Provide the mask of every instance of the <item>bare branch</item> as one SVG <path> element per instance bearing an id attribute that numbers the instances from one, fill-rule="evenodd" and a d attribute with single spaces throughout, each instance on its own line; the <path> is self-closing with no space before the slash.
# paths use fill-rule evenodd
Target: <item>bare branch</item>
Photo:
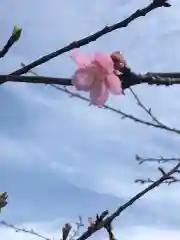
<path id="1" fill-rule="evenodd" d="M 110 105 L 104 104 L 103 109 L 105 109 L 110 110 L 110 111 L 121 115 L 123 120 L 124 119 L 127 118 L 134 121 L 134 122 L 143 124 L 144 125 L 150 126 L 161 129 L 165 130 L 179 134 L 180 134 L 180 130 L 178 129 L 169 127 L 164 125 L 160 125 L 147 121 L 140 119 L 130 114 L 128 114 L 122 111 L 109 106 Z M 73 97 L 78 98 L 84 101 L 91 103 L 90 99 L 81 95 L 77 93 L 74 93 L 69 90 L 66 88 L 62 88 L 58 86 L 54 85 L 50 85 L 52 86 L 58 90 L 59 90 L 66 93 L 70 94 L 71 99 Z"/>
<path id="2" fill-rule="evenodd" d="M 76 229 L 74 229 L 72 233 L 69 237 L 69 240 L 75 240 L 76 237 L 78 237 L 80 233 L 80 230 L 83 226 L 84 228 L 83 220 L 82 222 L 82 218 L 83 217 L 79 216 L 79 220 L 76 224 Z"/>
<path id="3" fill-rule="evenodd" d="M 166 178 L 164 182 L 162 182 L 169 185 L 173 183 L 180 182 L 180 179 L 179 179 L 174 176 L 168 176 L 168 175 L 164 170 L 162 167 L 158 167 L 158 169 L 162 175 L 162 176 Z M 150 178 L 146 179 L 137 179 L 136 178 L 135 183 L 145 184 L 146 183 L 154 183 L 155 181 Z M 180 170 L 179 169 L 175 169 L 177 170 L 173 173 L 180 173 Z M 143 158 L 140 163 L 139 161 L 140 164 L 144 162 L 146 161 L 148 160 L 146 158 L 145 161 L 144 160 Z M 139 160 L 137 157 L 135 158 Z M 162 160 L 161 158 L 160 161 Z"/>
<path id="4" fill-rule="evenodd" d="M 153 2 L 151 3 L 146 7 L 138 10 L 124 20 L 113 25 L 109 26 L 107 26 L 101 30 L 95 33 L 77 41 L 75 41 L 64 47 L 50 54 L 46 55 L 31 63 L 22 68 L 11 73 L 11 75 L 21 75 L 27 73 L 29 70 L 34 68 L 58 56 L 75 48 L 79 48 L 80 47 L 88 44 L 91 42 L 95 41 L 99 38 L 115 30 L 126 27 L 133 21 L 138 18 L 144 16 L 150 12 L 158 8 L 163 7 L 169 7 L 171 6 L 168 2 L 167 0 L 153 0 Z M 2 82 L 0 83 L 2 84 L 6 82 L 6 81 Z"/>
<path id="5" fill-rule="evenodd" d="M 164 86 L 179 85 L 180 83 L 180 73 L 176 72 L 166 73 L 159 73 L 159 75 L 156 75 L 156 73 L 137 74 L 133 72 L 128 68 L 126 68 L 123 73 L 120 77 L 121 83 L 122 81 L 122 86 L 123 90 L 124 90 L 132 86 L 138 85 L 141 84 L 146 84 L 144 83 L 151 85 Z M 36 78 L 32 76 L 31 78 L 24 78 L 24 76 L 20 76 L 14 72 L 15 73 L 13 73 L 9 75 L 0 75 L 0 84 L 1 84 L 8 81 L 19 82 L 24 82 L 37 84 L 41 83 L 46 84 L 54 84 L 68 86 L 72 86 L 71 78 L 59 78 L 40 76 L 36 80 Z"/>
<path id="6" fill-rule="evenodd" d="M 38 237 L 39 237 L 46 240 L 53 240 L 51 239 L 46 237 L 34 231 L 33 229 L 29 230 L 22 228 L 17 227 L 12 224 L 10 224 L 4 221 L 0 221 L 0 224 L 13 229 L 17 232 L 22 232 L 37 236 Z"/>
<path id="7" fill-rule="evenodd" d="M 84 240 L 90 237 L 91 236 L 100 229 L 104 228 L 110 224 L 111 224 L 114 219 L 118 217 L 121 213 L 133 204 L 143 196 L 150 191 L 157 187 L 162 183 L 168 179 L 172 174 L 176 173 L 180 166 L 180 163 L 179 163 L 175 166 L 168 172 L 163 176 L 156 181 L 151 184 L 146 188 L 140 192 L 124 204 L 121 206 L 113 213 L 108 217 L 102 221 L 97 225 L 91 227 L 78 238 L 76 239 L 79 240 Z"/>
<path id="8" fill-rule="evenodd" d="M 150 162 L 165 163 L 174 161 L 176 162 L 180 162 L 180 158 L 166 158 L 162 157 L 158 158 L 143 158 L 138 155 L 136 155 L 136 159 L 139 163 L 140 164 L 144 163 L 145 162 Z"/>
<path id="9" fill-rule="evenodd" d="M 133 90 L 131 87 L 129 88 L 132 94 L 137 102 L 138 105 L 151 117 L 153 121 L 159 125 L 166 126 L 156 118 L 153 114 L 150 107 L 150 109 L 149 109 L 145 106 L 137 95 Z"/>
<path id="10" fill-rule="evenodd" d="M 71 235 L 69 234 L 72 228 L 72 226 L 68 223 L 66 223 L 62 229 L 62 239 L 60 240 L 66 240 L 68 237 L 68 240 L 75 240 L 75 236 L 76 238 L 79 234 L 79 233 L 80 228 L 84 226 L 83 222 L 82 224 L 82 219 L 83 218 L 79 217 L 79 222 L 76 223 L 76 229 L 74 229 Z M 24 228 L 20 228 L 12 224 L 10 224 L 5 221 L 0 221 L 0 224 L 10 228 L 14 230 L 18 233 L 18 232 L 22 232 L 30 234 L 43 239 L 47 240 L 51 240 L 55 239 L 48 238 L 34 231 L 33 229 L 29 230 L 28 230 Z"/>
<path id="11" fill-rule="evenodd" d="M 155 181 L 149 178 L 147 179 L 137 179 L 136 178 L 135 183 L 145 184 L 150 183 L 154 183 Z M 175 178 L 173 179 L 166 180 L 162 183 L 165 184 L 169 185 L 168 186 L 172 184 L 173 183 L 180 182 L 180 179 Z"/>
<path id="12" fill-rule="evenodd" d="M 66 78 L 57 78 L 46 76 L 48 77 L 40 76 L 27 76 L 9 75 L 0 75 L 0 82 L 6 81 L 17 82 L 33 83 L 40 84 L 38 83 L 49 84 L 56 84 L 66 86 L 67 84 L 67 86 L 71 85 L 71 80 Z"/>

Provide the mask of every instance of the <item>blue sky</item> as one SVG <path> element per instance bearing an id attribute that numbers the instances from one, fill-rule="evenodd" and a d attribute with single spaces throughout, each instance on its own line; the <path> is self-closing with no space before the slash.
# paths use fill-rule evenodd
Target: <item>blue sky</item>
<path id="1" fill-rule="evenodd" d="M 129 120 L 122 120 L 120 116 L 108 111 L 89 106 L 80 100 L 70 98 L 66 95 L 47 86 L 41 85 L 37 86 L 28 84 L 7 83 L 0 87 L 0 142 L 1 146 L 0 155 L 0 191 L 9 191 L 9 204 L 0 216 L 0 218 L 9 222 L 34 229 L 48 236 L 54 235 L 58 237 L 60 226 L 68 220 L 74 222 L 79 215 L 84 215 L 84 219 L 105 209 L 113 210 L 143 188 L 133 183 L 135 178 L 151 176 L 157 178 L 158 174 L 156 170 L 157 165 L 138 166 L 135 160 L 135 153 L 144 156 L 177 156 L 179 149 L 179 139 L 175 135 L 136 124 Z M 3 46 L 10 35 L 15 24 L 23 28 L 22 38 L 1 61 L 1 73 L 8 73 L 19 68 L 21 62 L 28 63 L 43 55 L 51 52 L 100 29 L 123 19 L 138 8 L 145 6 L 150 2 L 146 0 L 107 0 L 101 1 L 67 0 L 62 2 L 55 0 L 24 1 L 0 0 L 0 28 L 1 32 L 0 45 Z M 83 48 L 87 52 L 99 50 L 107 53 L 118 50 L 122 51 L 130 66 L 135 72 L 158 71 L 178 71 L 180 59 L 179 49 L 180 29 L 179 23 L 180 19 L 179 11 L 180 3 L 174 0 L 170 9 L 159 9 L 140 19 L 135 21 L 127 28 L 116 31 Z M 157 238 L 165 240 L 170 238 L 179 239 L 180 235 L 179 228 L 180 218 L 176 211 L 180 206 L 180 195 L 177 190 L 179 186 L 175 185 L 170 187 L 164 186 L 150 193 L 123 214 L 115 223 L 115 229 L 118 239 L 127 239 L 136 240 Z M 143 86 L 136 86 L 134 89 L 147 105 L 152 108 L 156 115 L 168 124 L 178 127 L 180 114 L 179 89 L 176 85 L 172 88 Z M 71 77 L 76 67 L 70 58 L 70 52 L 59 57 L 37 68 L 39 74 L 60 77 Z M 108 103 L 112 106 L 133 114 L 139 117 L 147 117 L 137 106 L 128 90 L 125 97 L 111 98 Z M 25 237 L 29 240 L 33 240 L 38 238 L 28 235 L 18 234 L 7 228 L 0 228 L 0 236 L 5 240 L 11 239 L 20 240 Z M 107 236 L 97 233 L 94 238 Z"/>

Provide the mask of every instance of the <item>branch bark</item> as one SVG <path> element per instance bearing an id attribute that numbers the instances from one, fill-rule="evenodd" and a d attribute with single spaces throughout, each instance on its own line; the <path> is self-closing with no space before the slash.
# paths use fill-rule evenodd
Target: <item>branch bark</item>
<path id="1" fill-rule="evenodd" d="M 180 73 L 176 72 L 168 73 L 155 73 L 137 74 L 133 72 L 129 69 L 126 70 L 120 77 L 120 78 L 122 82 L 122 87 L 124 90 L 130 87 L 141 84 L 147 84 L 151 85 L 164 86 L 179 85 L 180 83 Z M 15 82 L 20 82 L 33 83 L 42 84 L 40 83 L 47 84 L 53 84 L 67 86 L 72 86 L 71 78 L 60 78 L 45 76 L 22 76 L 14 74 L 9 74 L 11 75 L 0 75 L 0 84 L 1 84 L 8 81 Z"/>

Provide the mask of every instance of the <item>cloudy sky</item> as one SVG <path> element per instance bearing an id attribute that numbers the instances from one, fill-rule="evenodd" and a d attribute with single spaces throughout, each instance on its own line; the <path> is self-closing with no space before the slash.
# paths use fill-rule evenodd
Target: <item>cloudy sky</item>
<path id="1" fill-rule="evenodd" d="M 7 83 L 0 87 L 0 142 L 1 146 L 0 155 L 0 191 L 7 191 L 9 195 L 9 203 L 0 216 L 0 220 L 33 229 L 47 236 L 59 239 L 61 225 L 67 221 L 75 222 L 78 216 L 83 215 L 85 224 L 88 216 L 92 216 L 106 209 L 112 211 L 143 188 L 133 183 L 135 178 L 151 177 L 158 178 L 157 165 L 139 166 L 134 159 L 137 153 L 145 157 L 172 156 L 178 156 L 179 150 L 179 140 L 178 136 L 137 124 L 129 120 L 122 120 L 121 116 L 106 110 L 90 107 L 84 102 L 78 99 L 70 98 L 65 94 L 44 85 L 35 86 L 30 84 Z M 1 73 L 8 73 L 19 68 L 21 62 L 29 63 L 43 55 L 56 50 L 75 40 L 82 38 L 106 26 L 120 21 L 139 8 L 147 5 L 150 0 L 93 0 L 89 1 L 81 0 L 68 0 L 64 1 L 52 0 L 27 1 L 19 0 L 0 0 L 0 29 L 1 33 L 0 46 L 4 45 L 9 37 L 15 24 L 23 28 L 22 38 L 1 61 Z M 171 9 L 159 9 L 132 23 L 125 29 L 118 30 L 82 48 L 83 51 L 92 52 L 97 50 L 107 53 L 118 50 L 122 51 L 130 66 L 135 72 L 158 71 L 178 71 L 180 63 L 180 29 L 179 0 L 173 0 Z M 154 238 L 161 240 L 171 239 L 176 240 L 180 238 L 179 226 L 180 222 L 180 216 L 177 210 L 180 206 L 180 194 L 178 194 L 178 184 L 170 187 L 164 186 L 153 191 L 124 212 L 114 225 L 117 239 L 146 240 Z M 158 118 L 170 125 L 178 127 L 180 115 L 180 104 L 179 100 L 180 90 L 177 86 L 168 89 L 164 87 L 137 86 L 133 88 L 148 107 L 151 107 Z M 71 77 L 76 67 L 70 58 L 71 53 L 67 53 L 35 69 L 42 75 L 61 77 Z M 125 91 L 127 96 L 111 98 L 107 103 L 116 108 L 146 119 L 146 115 L 139 109 L 129 91 Z M 39 238 L 26 234 L 16 233 L 9 228 L 0 227 L 0 237 L 5 240 L 21 240 L 25 237 L 29 240 L 34 240 Z M 95 237 L 108 238 L 104 233 L 97 233 Z"/>

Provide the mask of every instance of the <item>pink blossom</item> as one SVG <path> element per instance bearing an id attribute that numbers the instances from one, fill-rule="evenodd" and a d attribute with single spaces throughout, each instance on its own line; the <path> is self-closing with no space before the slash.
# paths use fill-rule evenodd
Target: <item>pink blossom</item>
<path id="1" fill-rule="evenodd" d="M 74 74 L 72 79 L 72 83 L 76 88 L 77 90 L 82 91 L 90 92 L 90 97 L 93 104 L 102 107 L 107 100 L 109 96 L 109 92 L 115 95 L 121 94 L 122 90 L 121 83 L 118 75 L 120 75 L 118 71 L 115 72 L 114 63 L 110 55 L 105 54 L 97 52 L 94 55 L 82 53 L 77 50 L 73 52 L 72 57 L 79 67 Z"/>
<path id="2" fill-rule="evenodd" d="M 91 227 L 96 224 L 96 221 L 94 220 L 90 217 L 88 217 L 88 223 L 90 227 Z"/>

